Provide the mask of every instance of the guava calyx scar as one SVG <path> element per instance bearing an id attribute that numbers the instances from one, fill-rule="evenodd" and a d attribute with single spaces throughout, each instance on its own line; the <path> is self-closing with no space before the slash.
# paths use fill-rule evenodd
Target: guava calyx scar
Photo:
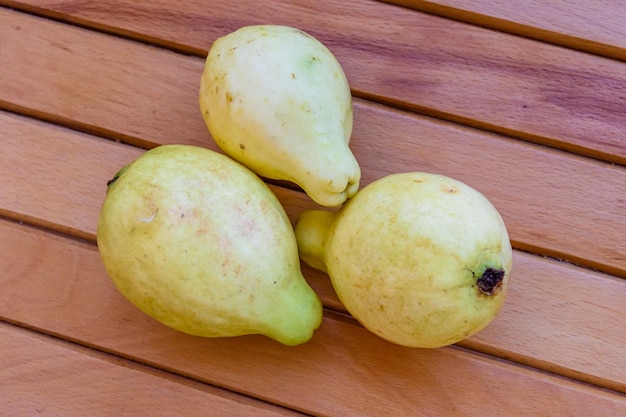
<path id="1" fill-rule="evenodd" d="M 477 281 L 477 286 L 480 292 L 485 295 L 494 295 L 498 293 L 502 287 L 505 275 L 505 271 L 502 269 L 490 268 L 485 269 L 482 275 Z"/>

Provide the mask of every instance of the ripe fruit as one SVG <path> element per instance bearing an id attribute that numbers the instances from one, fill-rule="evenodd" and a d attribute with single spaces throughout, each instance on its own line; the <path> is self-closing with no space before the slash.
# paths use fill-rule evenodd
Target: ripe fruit
<path id="1" fill-rule="evenodd" d="M 97 235 L 98 247 L 108 273 L 121 293 L 141 310 L 170 327 L 190 334 L 209 337 L 242 335 L 256 333 L 266 335 L 286 345 L 294 345 L 306 342 L 321 322 L 322 312 L 321 302 L 302 276 L 293 229 L 282 207 L 270 189 L 252 172 L 225 156 L 204 148 L 181 145 L 164 145 L 149 151 L 122 169 L 110 183 L 100 214 Z"/>
<path id="2" fill-rule="evenodd" d="M 434 348 L 454 343 L 479 331 L 492 321 L 504 302 L 512 265 L 512 252 L 506 228 L 496 208 L 478 191 L 458 181 L 444 176 L 422 173 L 404 173 L 391 175 L 372 183 L 360 191 L 337 212 L 318 210 L 303 212 L 295 228 L 301 258 L 311 266 L 327 272 L 340 299 L 348 311 L 368 329 L 391 342 L 407 346 Z"/>
<path id="3" fill-rule="evenodd" d="M 216 40 L 210 48 L 201 80 L 199 104 L 207 126 L 216 143 L 225 153 L 263 177 L 295 182 L 316 202 L 325 206 L 339 206 L 359 189 L 360 168 L 348 145 L 351 136 L 353 119 L 351 91 L 342 68 L 332 53 L 319 41 L 300 30 L 291 27 L 270 25 L 244 27 Z"/>

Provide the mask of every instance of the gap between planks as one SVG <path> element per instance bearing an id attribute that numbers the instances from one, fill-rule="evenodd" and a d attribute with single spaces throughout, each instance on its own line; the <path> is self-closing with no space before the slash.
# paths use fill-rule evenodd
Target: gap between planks
<path id="1" fill-rule="evenodd" d="M 622 280 L 599 275 L 553 261 L 547 261 L 535 256 L 515 253 L 514 272 L 509 299 L 496 321 L 476 336 L 458 344 L 479 351 L 590 383 L 626 392 L 626 377 L 619 375 L 623 368 L 611 366 L 612 360 L 622 360 L 623 354 L 618 335 L 622 326 L 619 322 L 611 321 L 601 329 L 595 323 L 619 312 L 620 298 L 624 293 Z M 303 271 L 309 282 L 320 296 L 326 307 L 346 313 L 333 290 L 327 276 L 303 265 Z M 300 193 L 272 187 L 292 219 L 294 215 L 312 204 Z M 599 358 L 591 367 L 586 361 L 591 352 Z M 575 309 L 575 305 L 587 306 L 588 311 Z M 606 352 L 607 347 L 614 349 L 614 355 Z M 581 338 L 588 341 L 583 345 L 576 341 Z M 583 319 L 577 319 L 575 314 L 584 314 Z M 95 251 L 92 239 L 87 243 Z"/>
<path id="2" fill-rule="evenodd" d="M 566 48 L 622 61 L 626 61 L 626 38 L 618 35 L 626 35 L 619 13 L 607 13 L 608 7 L 589 0 L 578 0 L 574 2 L 549 4 L 539 1 L 534 1 L 517 4 L 496 0 L 496 4 L 484 5 L 465 0 L 447 0 L 433 1 L 411 0 L 376 0 L 386 3 L 481 27 L 556 45 Z M 80 10 L 68 11 L 61 5 L 26 1 L 0 0 L 0 5 L 23 11 L 35 15 L 73 24 L 105 33 L 153 44 L 186 54 L 201 56 L 206 54 L 206 48 L 194 48 L 182 43 L 170 42 L 162 38 L 149 36 L 141 32 L 126 30 L 119 26 L 103 24 L 87 17 L 81 17 Z"/>
<path id="3" fill-rule="evenodd" d="M 193 416 L 205 415 L 208 409 L 223 415 L 286 416 L 302 416 L 306 415 L 258 399 L 178 375 L 172 372 L 66 339 L 61 335 L 54 335 L 0 320 L 0 345 L 2 349 L 0 379 L 12 382 L 0 385 L 0 396 L 3 402 L 3 413 L 10 415 L 38 414 L 44 410 L 48 413 L 68 416 L 90 415 L 96 408 L 101 414 L 105 410 L 108 415 L 151 416 L 163 414 Z M 32 374 L 38 374 L 36 380 L 31 379 Z"/>
<path id="4" fill-rule="evenodd" d="M 603 4 L 588 0 L 572 2 L 541 2 L 537 1 L 518 3 L 498 1 L 496 7 L 492 4 L 483 4 L 462 0 L 436 1 L 406 0 L 379 0 L 379 1 L 490 29 L 595 55 L 626 62 L 626 36 L 619 37 L 620 34 L 626 35 L 621 17 L 618 10 L 608 18 L 598 10 L 606 9 Z M 575 24 L 566 19 L 572 17 L 573 6 L 578 8 L 579 15 L 575 16 Z M 577 24 L 584 20 L 584 25 Z M 592 7 L 594 2 L 596 7 Z"/>
<path id="5" fill-rule="evenodd" d="M 626 169 L 556 151 L 408 114 L 357 100 L 355 104 L 355 124 L 352 148 L 362 168 L 362 186 L 393 172 L 419 170 L 439 173 L 460 179 L 487 195 L 502 213 L 515 246 L 523 250 L 557 258 L 617 275 L 626 276 L 626 237 L 613 226 L 622 220 L 626 202 L 620 197 L 626 193 Z M 177 116 L 166 120 L 184 131 L 175 135 L 163 134 L 158 128 L 147 133 L 151 147 L 166 143 L 184 143 L 217 149 L 198 113 L 195 92 L 191 92 L 185 99 L 184 107 L 192 114 L 181 119 Z M 20 116 L 0 112 L 0 118 L 6 126 L 8 138 L 2 145 L 8 154 L 39 159 L 48 157 L 36 143 L 46 129 L 37 123 L 27 124 L 20 122 Z M 117 120 L 128 116 L 132 109 L 119 108 L 112 114 L 91 120 L 92 125 L 103 124 L 111 130 L 119 128 Z M 80 151 L 61 143 L 68 140 L 79 144 L 80 135 L 72 135 L 65 140 L 62 131 L 53 130 L 44 134 L 52 134 L 63 147 L 56 151 L 72 154 Z M 95 215 L 94 206 L 87 212 L 92 218 L 83 223 L 82 230 L 93 230 Z M 58 171 L 42 174 L 42 182 L 57 177 L 56 184 L 63 180 Z M 136 124 L 151 126 L 149 115 L 136 115 Z M 80 192 L 97 200 L 100 196 L 91 186 Z M 149 100 L 145 112 L 159 111 L 162 106 Z M 16 178 L 4 192 L 10 195 L 18 193 Z M 26 136 L 23 140 L 33 144 L 23 149 L 12 137 Z M 8 170 L 5 177 L 14 178 L 20 171 Z M 41 195 L 50 193 L 51 185 L 40 190 Z M 67 176 L 76 168 L 65 164 Z M 107 147 L 98 143 L 99 153 L 106 152 Z M 593 220 L 581 224 L 580 220 L 593 215 Z M 95 156 L 95 164 L 105 157 Z M 113 167 L 110 175 L 118 171 Z M 21 212 L 29 216 L 29 210 Z"/>
<path id="6" fill-rule="evenodd" d="M 623 141 L 623 120 L 619 116 L 619 91 L 626 88 L 623 62 L 611 63 L 601 57 L 595 57 L 520 38 L 512 39 L 506 35 L 469 25 L 465 25 L 413 11 L 410 19 L 395 6 L 374 1 L 361 0 L 358 5 L 364 10 L 359 17 L 372 31 L 372 35 L 365 36 L 345 20 L 326 19 L 302 28 L 318 34 L 338 56 L 345 68 L 355 95 L 478 128 L 620 164 L 626 165 L 626 152 L 621 145 Z M 163 13 L 150 13 L 126 4 L 123 9 L 129 13 L 129 18 L 115 15 L 117 8 L 95 9 L 71 8 L 64 12 L 63 6 L 51 4 L 46 12 L 72 19 L 85 19 L 92 26 L 109 25 L 121 33 L 132 32 L 159 39 L 159 47 L 174 42 L 205 51 L 215 37 L 244 24 L 251 24 L 269 18 L 251 14 L 243 5 L 234 5 L 228 10 L 215 9 L 211 15 L 198 4 L 191 2 L 175 9 L 161 5 Z M 399 29 L 392 34 L 398 42 L 387 45 L 390 34 L 376 22 L 364 17 L 368 10 L 373 16 L 386 15 Z M 281 15 L 281 23 L 324 18 L 288 8 Z M 348 13 L 346 8 L 326 0 L 319 7 L 331 8 L 327 13 Z M 161 21 L 164 15 L 180 19 L 180 26 Z M 274 0 L 266 8 L 271 11 L 283 4 Z M 372 57 L 364 56 L 362 48 L 373 47 Z M 469 40 L 475 43 L 460 51 L 458 45 Z M 351 33 L 349 43 L 345 39 L 344 33 Z M 470 104 L 465 97 L 474 97 Z"/>
<path id="7" fill-rule="evenodd" d="M 626 408 L 626 397 L 550 374 L 451 347 L 440 349 L 409 349 L 390 344 L 376 337 L 351 320 L 326 312 L 324 322 L 311 341 L 296 348 L 284 347 L 264 337 L 256 336 L 209 339 L 193 337 L 166 328 L 131 306 L 114 288 L 103 272 L 96 249 L 92 246 L 52 237 L 55 242 L 47 242 L 49 236 L 4 222 L 0 227 L 19 227 L 10 242 L 2 240 L 0 244 L 20 248 L 24 254 L 31 250 L 41 255 L 38 262 L 23 261 L 13 267 L 16 275 L 3 283 L 5 300 L 0 305 L 3 315 L 14 321 L 58 335 L 62 334 L 81 343 L 128 357 L 184 375 L 292 408 L 297 404 L 312 414 L 330 414 L 329 409 L 337 410 L 337 415 L 351 415 L 358 410 L 364 415 L 378 415 L 389 407 L 407 412 L 417 406 L 438 415 L 451 408 L 472 405 L 471 415 L 484 416 L 479 410 L 495 412 L 503 404 L 515 415 L 551 411 L 589 412 L 601 410 L 603 415 L 620 415 L 618 410 Z M 510 393 L 494 403 L 485 397 L 493 398 L 491 390 L 505 385 Z M 37 310 L 18 302 L 27 299 L 38 305 Z M 453 403 L 440 400 L 458 391 Z M 361 399 L 373 397 L 377 401 L 361 403 Z M 338 394 L 349 387 L 350 396 Z M 320 403 L 320 396 L 331 401 Z"/>

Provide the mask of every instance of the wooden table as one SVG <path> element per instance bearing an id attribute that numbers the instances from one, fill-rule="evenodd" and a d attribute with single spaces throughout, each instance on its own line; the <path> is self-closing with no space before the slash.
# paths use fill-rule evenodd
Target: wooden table
<path id="1" fill-rule="evenodd" d="M 0 1 L 0 377 L 0 416 L 226 416 L 326 415 L 340 416 L 626 416 L 626 5 L 619 1 L 417 1 L 330 0 L 210 1 L 190 0 Z M 309 343 L 288 348 L 259 335 L 214 340 L 191 337 L 166 328 L 135 309 L 115 289 L 104 271 L 95 242 L 96 221 L 108 178 L 147 149 L 166 143 L 188 143 L 216 149 L 201 117 L 196 99 L 205 56 L 213 40 L 245 24 L 282 23 L 308 31 L 327 45 L 343 65 L 354 93 L 355 126 L 351 146 L 363 170 L 362 186 L 395 171 L 428 171 L 456 177 L 483 192 L 503 214 L 515 249 L 510 295 L 500 315 L 486 330 L 454 346 L 433 350 L 411 349 L 389 344 L 364 329 L 345 313 L 326 276 L 303 265 L 303 273 L 325 303 L 324 323 Z M 285 184 L 271 185 L 291 217 L 315 205 L 302 192 Z"/>

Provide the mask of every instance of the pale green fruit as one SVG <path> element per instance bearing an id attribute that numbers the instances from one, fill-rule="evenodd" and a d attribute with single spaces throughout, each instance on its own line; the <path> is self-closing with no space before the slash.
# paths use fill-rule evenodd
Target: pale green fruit
<path id="1" fill-rule="evenodd" d="M 481 330 L 493 320 L 504 302 L 512 264 L 512 250 L 505 225 L 497 210 L 481 193 L 458 181 L 444 176 L 424 173 L 403 173 L 388 176 L 365 187 L 337 212 L 315 210 L 302 213 L 295 228 L 301 257 L 309 265 L 327 272 L 340 299 L 348 311 L 368 329 L 389 341 L 406 346 L 435 348 L 457 342 Z"/>
<path id="2" fill-rule="evenodd" d="M 251 171 L 225 156 L 204 148 L 182 145 L 164 145 L 149 151 L 122 169 L 110 183 L 100 214 L 97 233 L 98 247 L 108 273 L 121 293 L 136 306 L 152 317 L 173 328 L 190 334 L 208 337 L 234 336 L 248 334 L 263 334 L 287 345 L 301 344 L 309 340 L 323 318 L 321 302 L 302 276 L 293 229 L 281 205 L 269 188 Z"/>
<path id="3" fill-rule="evenodd" d="M 199 104 L 207 126 L 216 143 L 225 153 L 266 178 L 291 181 L 299 185 L 315 201 L 324 206 L 338 206 L 358 191 L 360 177 L 360 168 L 349 147 L 353 121 L 352 98 L 348 82 L 341 66 L 329 49 L 310 35 L 291 27 L 271 25 L 245 26 L 217 40 L 210 47 L 201 81 Z"/>

